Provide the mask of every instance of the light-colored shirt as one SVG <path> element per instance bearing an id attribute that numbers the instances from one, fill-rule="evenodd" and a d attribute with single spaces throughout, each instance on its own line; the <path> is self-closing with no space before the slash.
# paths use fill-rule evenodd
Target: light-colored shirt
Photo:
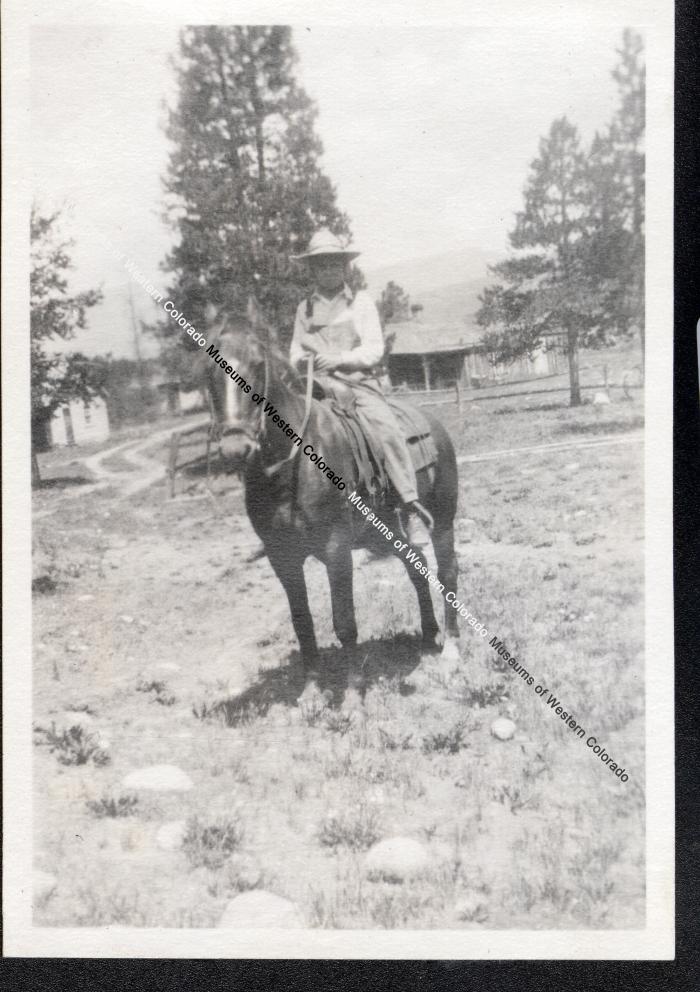
<path id="1" fill-rule="evenodd" d="M 352 324 L 359 339 L 357 346 L 340 352 L 340 361 L 350 369 L 369 371 L 379 364 L 384 354 L 384 341 L 378 311 L 369 293 L 359 289 L 353 298 L 350 288 L 346 286 L 330 301 L 318 292 L 312 293 L 313 312 L 311 317 L 307 317 L 307 301 L 303 300 L 297 308 L 289 359 L 293 365 L 308 354 L 302 344 L 302 336 L 311 331 L 312 325 L 331 326 Z"/>

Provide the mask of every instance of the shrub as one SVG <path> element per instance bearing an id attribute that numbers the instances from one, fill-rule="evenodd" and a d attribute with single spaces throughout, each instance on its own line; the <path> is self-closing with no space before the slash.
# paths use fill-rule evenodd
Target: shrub
<path id="1" fill-rule="evenodd" d="M 423 736 L 422 749 L 424 753 L 429 753 L 443 751 L 452 754 L 458 753 L 463 748 L 469 746 L 468 742 L 465 738 L 465 734 L 467 727 L 466 721 L 458 721 L 451 729 L 444 733 L 440 732 Z"/>
<path id="2" fill-rule="evenodd" d="M 87 763 L 91 760 L 95 765 L 100 766 L 106 765 L 110 761 L 110 757 L 100 746 L 97 737 L 79 726 L 72 726 L 68 729 L 58 730 L 53 722 L 50 728 L 35 727 L 35 732 L 38 736 L 37 743 L 48 747 L 51 753 L 56 753 L 60 763 L 67 765 L 82 765 Z"/>
<path id="3" fill-rule="evenodd" d="M 376 811 L 361 803 L 357 808 L 342 813 L 332 812 L 327 815 L 319 831 L 319 840 L 322 845 L 333 848 L 346 847 L 354 851 L 362 851 L 366 850 L 379 839 L 378 818 Z"/>
<path id="4" fill-rule="evenodd" d="M 116 797 L 108 797 L 104 796 L 97 800 L 90 800 L 85 803 L 87 807 L 93 815 L 99 818 L 115 818 L 126 817 L 134 815 L 136 806 L 138 805 L 138 798 L 133 795 L 127 795 Z"/>
<path id="5" fill-rule="evenodd" d="M 182 848 L 187 858 L 194 867 L 204 866 L 211 869 L 217 869 L 223 866 L 231 854 L 238 850 L 242 844 L 244 833 L 242 825 L 239 821 L 222 816 L 208 822 L 195 815 L 188 820 Z"/>

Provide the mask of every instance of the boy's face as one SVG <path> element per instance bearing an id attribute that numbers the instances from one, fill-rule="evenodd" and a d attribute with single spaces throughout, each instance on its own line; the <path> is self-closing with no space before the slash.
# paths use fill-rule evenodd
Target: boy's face
<path id="1" fill-rule="evenodd" d="M 319 256 L 310 260 L 313 278 L 319 290 L 324 293 L 332 293 L 341 289 L 345 280 L 346 263 L 343 257 L 329 256 Z"/>

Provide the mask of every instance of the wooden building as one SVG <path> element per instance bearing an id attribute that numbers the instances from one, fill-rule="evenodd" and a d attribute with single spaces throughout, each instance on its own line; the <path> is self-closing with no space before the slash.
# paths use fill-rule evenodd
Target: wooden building
<path id="1" fill-rule="evenodd" d="M 524 380 L 560 373 L 566 370 L 566 360 L 558 341 L 553 340 L 550 346 L 541 348 L 532 358 L 526 356 L 506 365 L 495 365 L 490 354 L 480 340 L 484 330 L 477 327 L 471 329 L 465 325 L 430 323 L 417 317 L 411 320 L 387 325 L 386 332 L 390 344 L 387 365 L 390 382 L 395 389 L 422 390 L 436 390 L 450 388 L 458 383 L 464 388 L 478 388 L 483 385 Z"/>

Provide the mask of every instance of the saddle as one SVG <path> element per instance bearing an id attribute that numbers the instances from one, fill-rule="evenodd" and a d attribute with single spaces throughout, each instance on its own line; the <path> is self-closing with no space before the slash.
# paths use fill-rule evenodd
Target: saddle
<path id="1" fill-rule="evenodd" d="M 314 377 L 313 396 L 320 400 L 330 408 L 344 431 L 351 451 L 358 488 L 366 493 L 372 502 L 385 497 L 389 490 L 389 481 L 386 474 L 381 446 L 373 438 L 356 406 L 353 389 L 337 377 Z M 405 401 L 388 395 L 385 400 L 393 412 L 404 436 L 411 458 L 415 473 L 436 464 L 437 452 L 428 420 L 422 413 Z"/>

